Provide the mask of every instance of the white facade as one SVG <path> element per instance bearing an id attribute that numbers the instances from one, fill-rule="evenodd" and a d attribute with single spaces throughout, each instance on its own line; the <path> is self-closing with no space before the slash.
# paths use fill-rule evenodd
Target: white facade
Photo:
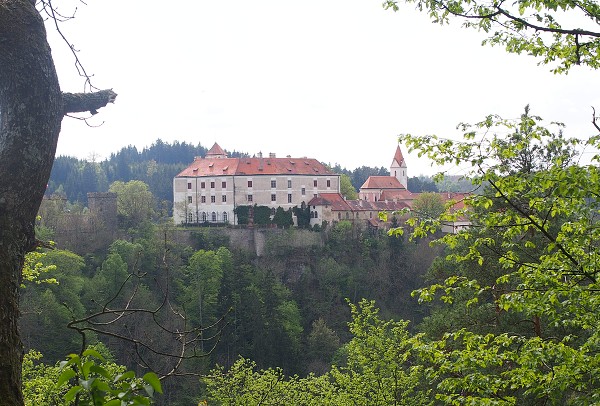
<path id="1" fill-rule="evenodd" d="M 198 158 L 185 170 L 175 177 L 173 182 L 174 200 L 173 216 L 175 224 L 204 223 L 222 223 L 237 224 L 235 208 L 239 206 L 251 206 L 255 205 L 271 207 L 273 214 L 279 206 L 286 210 L 307 202 L 320 193 L 339 192 L 340 176 L 331 172 L 319 162 L 313 159 L 301 158 L 297 159 L 272 157 L 266 158 L 228 158 L 214 154 L 209 158 Z"/>

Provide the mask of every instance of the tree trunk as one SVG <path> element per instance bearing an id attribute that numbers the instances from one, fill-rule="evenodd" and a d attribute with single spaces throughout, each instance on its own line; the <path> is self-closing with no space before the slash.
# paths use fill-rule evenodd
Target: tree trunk
<path id="1" fill-rule="evenodd" d="M 34 220 L 45 189 L 52 165 L 63 113 L 62 97 L 42 19 L 29 0 L 0 0 L 0 325 L 0 405 L 22 405 L 21 380 L 22 345 L 17 328 L 20 278 L 25 253 L 35 246 Z"/>
<path id="2" fill-rule="evenodd" d="M 18 303 L 22 268 L 25 254 L 35 248 L 34 221 L 45 190 L 52 166 L 63 115 L 67 112 L 90 108 L 94 110 L 115 100 L 116 94 L 111 91 L 103 91 L 104 103 L 97 103 L 97 93 L 89 94 L 67 108 L 63 99 L 47 39 L 43 20 L 30 0 L 0 0 L 0 405 L 23 405 L 21 386 L 21 368 L 23 349 L 17 327 L 19 312 Z M 94 100 L 91 104 L 87 97 Z"/>

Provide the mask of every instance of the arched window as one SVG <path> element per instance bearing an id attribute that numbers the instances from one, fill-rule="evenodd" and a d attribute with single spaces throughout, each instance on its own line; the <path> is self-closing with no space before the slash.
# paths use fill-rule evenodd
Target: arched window
<path id="1" fill-rule="evenodd" d="M 192 213 L 188 213 L 188 222 L 190 222 L 190 224 L 193 220 L 193 215 Z"/>
<path id="2" fill-rule="evenodd" d="M 207 214 L 206 212 L 202 212 L 202 222 L 206 222 L 207 220 Z"/>
<path id="3" fill-rule="evenodd" d="M 228 220 L 228 216 L 227 212 L 223 212 L 223 222 L 227 222 Z"/>
<path id="4" fill-rule="evenodd" d="M 217 217 L 216 212 L 212 212 L 212 222 L 216 222 L 217 221 Z"/>
<path id="5" fill-rule="evenodd" d="M 314 218 L 314 213 L 312 210 L 310 213 L 310 217 L 313 218 Z"/>
<path id="6" fill-rule="evenodd" d="M 315 212 L 314 215 L 315 213 L 315 218 L 318 218 L 318 213 L 316 210 Z"/>

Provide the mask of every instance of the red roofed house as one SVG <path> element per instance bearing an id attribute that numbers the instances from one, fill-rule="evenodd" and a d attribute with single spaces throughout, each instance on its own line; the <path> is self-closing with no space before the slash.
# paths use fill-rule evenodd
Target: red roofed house
<path id="1" fill-rule="evenodd" d="M 263 158 L 261 154 L 252 158 L 229 158 L 223 149 L 216 143 L 207 153 L 205 158 L 196 157 L 193 163 L 176 176 L 173 181 L 174 199 L 174 220 L 176 224 L 187 223 L 237 223 L 234 213 L 235 207 L 243 205 L 254 205 L 271 206 L 273 214 L 279 205 L 286 210 L 309 200 L 321 193 L 339 193 L 340 175 L 333 173 L 317 160 L 308 158 L 276 158 L 274 154 L 269 154 L 269 158 Z"/>

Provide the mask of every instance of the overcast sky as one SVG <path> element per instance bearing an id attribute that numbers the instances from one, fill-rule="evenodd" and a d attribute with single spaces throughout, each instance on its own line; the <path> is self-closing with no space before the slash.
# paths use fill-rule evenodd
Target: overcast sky
<path id="1" fill-rule="evenodd" d="M 103 125 L 93 129 L 81 121 L 65 118 L 56 154 L 86 158 L 95 153 L 102 159 L 130 144 L 142 149 L 159 138 L 166 142 L 184 141 L 209 147 L 216 141 L 224 148 L 253 154 L 274 152 L 279 156 L 306 156 L 351 169 L 361 166 L 390 166 L 399 133 L 428 134 L 455 137 L 458 122 L 476 122 L 493 112 L 507 118 L 518 117 L 527 103 L 533 112 L 550 121 L 565 121 L 568 135 L 584 137 L 595 133 L 591 124 L 592 104 L 599 110 L 598 73 L 577 67 L 568 75 L 556 76 L 532 57 L 509 55 L 500 48 L 481 47 L 482 33 L 461 29 L 458 20 L 450 26 L 439 27 L 408 5 L 396 13 L 382 9 L 381 0 L 173 0 L 168 2 L 149 0 L 89 0 L 87 6 L 80 3 L 76 18 L 61 25 L 65 35 L 73 42 L 96 88 L 112 88 L 119 94 L 115 104 L 103 109 L 89 123 Z M 84 82 L 77 76 L 68 47 L 57 37 L 52 27 L 47 27 L 63 91 L 82 91 Z M 425 160 L 408 155 L 409 176 L 434 173 Z M 73 13 L 68 3 L 60 2 L 64 14 Z"/>

